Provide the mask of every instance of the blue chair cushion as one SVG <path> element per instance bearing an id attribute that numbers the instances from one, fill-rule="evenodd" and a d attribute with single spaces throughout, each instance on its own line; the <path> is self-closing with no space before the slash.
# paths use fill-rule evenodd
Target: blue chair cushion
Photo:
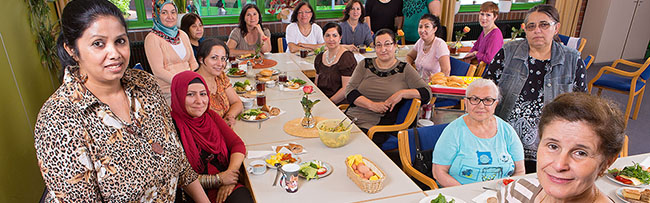
<path id="1" fill-rule="evenodd" d="M 625 77 L 612 74 L 604 74 L 592 85 L 597 86 L 601 86 L 610 88 L 623 91 L 630 91 L 632 78 Z M 644 83 L 639 80 L 637 80 L 635 90 L 635 92 L 640 90 L 640 89 L 644 87 L 645 83 Z"/>
<path id="2" fill-rule="evenodd" d="M 432 150 L 434 148 L 437 141 L 442 133 L 444 129 L 449 124 L 441 124 L 437 125 L 429 126 L 417 128 L 419 133 L 420 143 L 422 151 L 428 150 Z M 408 132 L 411 159 L 412 163 L 416 154 L 416 150 L 414 138 L 413 129 L 409 129 Z"/>
<path id="3" fill-rule="evenodd" d="M 457 59 L 453 57 L 450 57 L 450 65 L 451 69 L 450 71 L 450 75 L 455 76 L 466 76 L 470 66 L 470 64 L 463 61 Z"/>
<path id="4" fill-rule="evenodd" d="M 398 138 L 395 136 L 389 136 L 388 140 L 385 141 L 380 148 L 384 151 L 396 149 L 398 148 Z"/>
<path id="5" fill-rule="evenodd" d="M 404 103 L 400 108 L 398 112 L 397 119 L 395 124 L 402 124 L 406 118 L 413 100 L 411 99 L 407 99 L 409 100 L 404 100 Z"/>
<path id="6" fill-rule="evenodd" d="M 440 107 L 455 106 L 459 104 L 460 102 L 460 100 L 450 99 L 436 99 L 435 104 L 434 102 L 435 107 Z"/>

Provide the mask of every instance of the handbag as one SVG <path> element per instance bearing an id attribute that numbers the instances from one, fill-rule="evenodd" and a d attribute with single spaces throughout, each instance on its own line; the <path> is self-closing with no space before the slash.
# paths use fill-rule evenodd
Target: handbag
<path id="1" fill-rule="evenodd" d="M 433 150 L 420 150 L 422 149 L 420 144 L 419 133 L 417 129 L 418 128 L 413 128 L 416 153 L 415 158 L 412 164 L 415 169 L 425 175 L 429 177 L 433 178 L 432 169 L 432 154 Z"/>

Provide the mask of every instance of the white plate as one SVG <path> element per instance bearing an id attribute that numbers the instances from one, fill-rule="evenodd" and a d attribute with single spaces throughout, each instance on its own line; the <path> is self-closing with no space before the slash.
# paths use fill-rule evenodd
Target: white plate
<path id="1" fill-rule="evenodd" d="M 420 200 L 419 203 L 430 203 L 432 200 L 437 198 L 439 193 L 437 194 L 428 196 Z M 466 203 L 466 202 L 458 198 L 448 195 L 442 194 L 444 195 L 448 203 L 451 199 L 454 199 L 455 201 L 455 203 Z"/>
<path id="2" fill-rule="evenodd" d="M 615 179 L 615 177 L 610 173 L 606 173 L 606 175 L 605 176 L 610 180 L 620 185 L 630 187 L 636 187 L 636 188 L 648 186 L 647 184 L 643 184 L 635 186 L 635 185 L 626 184 Z"/>
<path id="3" fill-rule="evenodd" d="M 265 112 L 262 112 L 268 116 L 264 119 L 256 120 L 250 120 L 243 118 L 242 117 L 241 121 L 250 122 L 260 122 L 265 121 L 269 119 L 270 119 L 270 114 Z"/>
<path id="4" fill-rule="evenodd" d="M 319 161 L 321 162 L 323 167 L 327 169 L 327 172 L 321 175 L 317 175 L 318 178 L 316 179 L 320 179 L 329 176 L 333 171 L 333 167 L 328 163 L 323 161 Z M 305 178 L 303 174 L 299 172 L 299 176 L 302 178 Z M 306 162 L 302 162 L 298 165 L 302 165 L 304 163 L 308 163 Z M 314 161 L 318 161 L 316 160 L 311 160 Z"/>
<path id="5" fill-rule="evenodd" d="M 272 155 L 276 155 L 276 153 L 271 153 L 273 154 L 270 154 L 266 156 L 265 156 L 264 160 L 267 166 L 268 167 L 272 169 L 275 169 L 278 168 L 273 165 L 269 164 L 266 160 L 271 158 Z M 296 159 L 296 161 L 291 163 L 299 163 L 301 162 L 301 158 L 299 156 L 295 155 L 292 154 L 292 157 Z"/>
<path id="6" fill-rule="evenodd" d="M 623 187 L 616 190 L 616 195 L 622 202 L 627 203 L 642 203 L 641 201 L 635 200 L 631 200 L 624 198 L 622 193 L 623 189 L 628 189 L 643 190 L 643 188 L 639 189 L 641 188 L 624 187 Z M 649 188 L 644 188 L 647 189 Z"/>

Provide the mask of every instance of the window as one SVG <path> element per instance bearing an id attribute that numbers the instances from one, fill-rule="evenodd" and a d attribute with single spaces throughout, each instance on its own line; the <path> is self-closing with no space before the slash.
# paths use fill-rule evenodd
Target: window
<path id="1" fill-rule="evenodd" d="M 256 4 L 262 12 L 263 22 L 268 22 L 279 21 L 276 16 L 269 14 L 268 9 L 271 8 L 270 3 L 273 0 L 186 0 L 187 5 L 193 5 L 197 12 L 202 18 L 204 25 L 227 24 L 238 23 L 238 19 L 242 6 L 248 3 Z M 152 27 L 152 7 L 151 0 L 130 0 L 129 15 L 127 18 L 129 28 L 133 29 L 148 28 Z M 345 3 L 350 0 L 308 0 L 312 6 L 316 5 L 314 9 L 316 10 L 316 15 L 318 19 L 325 18 L 339 18 L 343 16 L 341 11 L 345 8 Z"/>
<path id="2" fill-rule="evenodd" d="M 490 1 L 494 2 L 498 4 L 499 1 L 495 0 L 460 0 L 461 7 L 459 12 L 478 12 L 480 9 L 480 5 L 485 2 Z M 512 0 L 512 3 L 511 10 L 527 10 L 531 8 L 536 5 L 541 4 L 546 2 L 546 0 Z"/>

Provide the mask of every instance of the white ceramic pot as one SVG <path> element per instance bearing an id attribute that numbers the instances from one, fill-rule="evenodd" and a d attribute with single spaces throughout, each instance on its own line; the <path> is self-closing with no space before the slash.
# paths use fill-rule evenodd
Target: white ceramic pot
<path id="1" fill-rule="evenodd" d="M 498 5 L 499 9 L 499 12 L 502 13 L 506 13 L 510 11 L 512 5 L 512 1 L 505 1 L 501 0 L 503 1 L 499 1 Z"/>

